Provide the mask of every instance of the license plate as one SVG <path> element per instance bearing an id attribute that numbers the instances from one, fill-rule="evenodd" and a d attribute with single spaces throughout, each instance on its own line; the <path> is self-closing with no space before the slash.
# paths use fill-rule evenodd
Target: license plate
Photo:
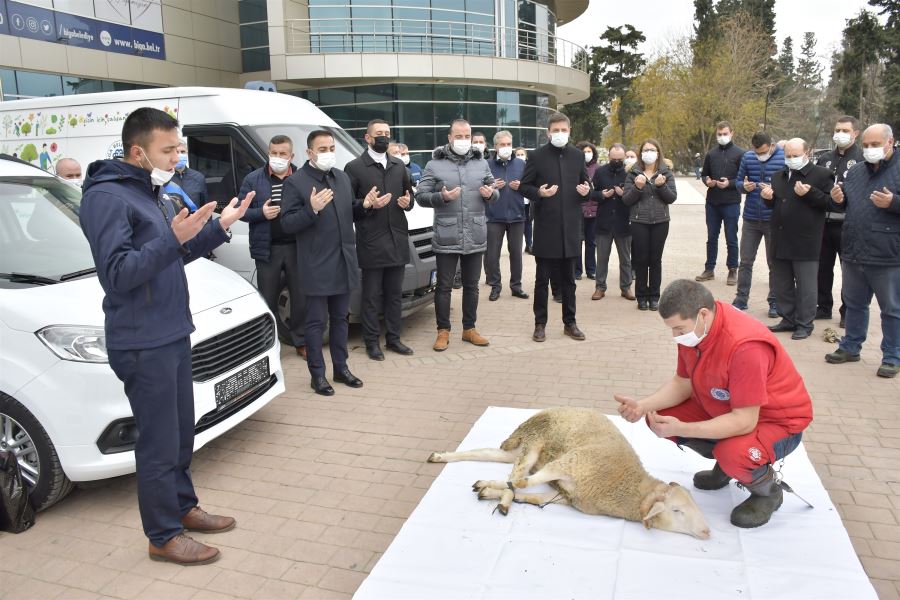
<path id="1" fill-rule="evenodd" d="M 430 280 L 430 286 L 435 286 L 437 281 L 437 273 L 436 269 L 431 271 Z"/>
<path id="2" fill-rule="evenodd" d="M 216 384 L 214 389 L 217 409 L 239 398 L 246 392 L 262 382 L 267 381 L 270 375 L 268 356 L 264 358 L 222 381 Z"/>

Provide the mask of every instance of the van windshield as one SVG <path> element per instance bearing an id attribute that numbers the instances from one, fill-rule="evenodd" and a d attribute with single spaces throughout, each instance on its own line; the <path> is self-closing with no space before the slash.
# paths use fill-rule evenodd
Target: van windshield
<path id="1" fill-rule="evenodd" d="M 343 169 L 346 164 L 360 155 L 363 150 L 362 146 L 345 131 L 337 127 L 299 124 L 271 125 L 262 125 L 250 126 L 245 128 L 264 151 L 267 151 L 269 142 L 275 135 L 286 135 L 291 138 L 294 148 L 294 163 L 301 167 L 306 161 L 306 138 L 313 130 L 322 129 L 329 131 L 335 137 L 336 155 L 336 167 Z"/>
<path id="2" fill-rule="evenodd" d="M 82 193 L 79 188 L 54 178 L 43 176 L 39 177 L 0 177 L 0 288 L 17 288 L 51 284 L 93 273 L 94 264 L 89 245 L 80 227 L 78 215 Z"/>

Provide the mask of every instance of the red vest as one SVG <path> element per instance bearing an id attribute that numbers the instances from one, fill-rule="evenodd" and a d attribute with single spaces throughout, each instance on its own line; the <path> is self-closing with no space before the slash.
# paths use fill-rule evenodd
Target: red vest
<path id="1" fill-rule="evenodd" d="M 791 358 L 771 331 L 759 321 L 727 304 L 717 301 L 715 317 L 712 329 L 697 347 L 691 348 L 679 345 L 679 357 L 685 366 L 692 385 L 692 399 L 696 401 L 713 417 L 728 413 L 732 410 L 729 389 L 729 376 L 733 354 L 740 344 L 752 341 L 763 342 L 770 345 L 774 352 L 774 363 L 768 374 L 766 389 L 768 397 L 760 400 L 759 423 L 774 422 L 783 425 L 793 434 L 804 430 L 812 419 L 812 405 L 810 396 Z"/>

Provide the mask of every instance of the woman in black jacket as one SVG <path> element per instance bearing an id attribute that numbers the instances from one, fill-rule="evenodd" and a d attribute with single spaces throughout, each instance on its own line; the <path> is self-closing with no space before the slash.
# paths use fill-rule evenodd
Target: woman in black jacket
<path id="1" fill-rule="evenodd" d="M 669 206 L 677 199 L 677 192 L 673 175 L 664 162 L 663 152 L 659 142 L 653 139 L 649 139 L 642 143 L 638 161 L 629 171 L 624 188 L 623 203 L 630 208 L 630 218 L 632 238 L 632 264 L 634 272 L 638 310 L 657 310 L 661 287 L 662 255 L 669 228 Z"/>

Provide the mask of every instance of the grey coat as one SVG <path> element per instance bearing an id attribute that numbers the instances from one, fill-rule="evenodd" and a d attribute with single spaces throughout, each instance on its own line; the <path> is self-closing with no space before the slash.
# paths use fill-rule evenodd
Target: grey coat
<path id="1" fill-rule="evenodd" d="M 657 174 L 662 174 L 666 180 L 662 186 L 656 186 L 652 180 L 656 178 L 656 174 L 645 184 L 643 189 L 638 189 L 634 182 L 636 177 L 644 172 L 640 165 L 634 165 L 627 175 L 624 187 L 623 203 L 630 208 L 630 223 L 656 224 L 669 221 L 669 205 L 675 202 L 677 195 L 676 185 L 673 174 L 665 165 L 661 164 Z"/>
<path id="2" fill-rule="evenodd" d="M 447 145 L 434 150 L 433 159 L 426 164 L 422 178 L 417 186 L 416 201 L 420 206 L 434 208 L 434 236 L 432 242 L 434 252 L 444 254 L 470 254 L 486 252 L 486 202 L 494 202 L 499 198 L 496 188 L 489 199 L 485 200 L 480 193 L 481 185 L 493 185 L 494 178 L 486 161 L 479 150 L 472 149 L 464 157 L 453 153 Z M 451 190 L 458 186 L 462 187 L 459 199 L 445 202 L 441 194 L 442 187 Z"/>

